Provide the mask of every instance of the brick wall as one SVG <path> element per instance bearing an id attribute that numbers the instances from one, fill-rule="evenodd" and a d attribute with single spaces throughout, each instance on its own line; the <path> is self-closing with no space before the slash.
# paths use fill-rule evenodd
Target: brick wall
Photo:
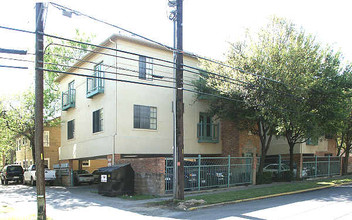
<path id="1" fill-rule="evenodd" d="M 49 158 L 50 160 L 49 168 L 52 169 L 54 164 L 58 164 L 59 162 L 59 154 L 58 150 L 61 144 L 61 131 L 60 126 L 56 126 L 58 127 L 45 127 L 44 131 L 49 131 L 49 147 L 44 147 L 44 158 Z"/>
<path id="2" fill-rule="evenodd" d="M 239 148 L 239 139 L 240 133 L 236 126 L 234 122 L 230 121 L 223 120 L 222 122 L 221 120 L 221 130 L 222 150 L 222 156 L 227 156 L 229 155 L 233 157 L 236 157 L 240 155 Z"/>
<path id="3" fill-rule="evenodd" d="M 139 194 L 154 195 L 163 195 L 165 192 L 165 157 L 151 158 L 142 158 L 120 159 L 119 157 L 115 157 L 116 161 L 116 164 L 121 164 L 130 163 L 135 173 L 135 193 Z"/>
<path id="4" fill-rule="evenodd" d="M 231 121 L 223 120 L 221 123 L 221 129 L 222 151 L 222 156 L 227 156 L 229 155 L 233 157 L 242 157 L 242 153 L 251 153 L 260 155 L 260 141 L 258 135 L 252 135 L 246 130 L 242 130 L 240 131 L 237 127 L 236 123 Z"/>
<path id="5" fill-rule="evenodd" d="M 49 169 L 53 169 L 53 165 L 59 163 L 59 157 L 58 148 L 60 147 L 61 143 L 61 136 L 60 126 L 56 126 L 58 127 L 46 127 L 45 126 L 44 131 L 49 131 L 49 147 L 43 147 L 44 151 L 44 158 L 49 158 Z M 22 167 L 23 165 L 23 160 L 27 160 L 28 161 L 28 165 L 30 165 L 30 161 L 34 162 L 31 149 L 28 142 L 28 147 L 22 147 L 20 151 L 16 151 L 16 161 L 22 162 L 21 163 Z"/>

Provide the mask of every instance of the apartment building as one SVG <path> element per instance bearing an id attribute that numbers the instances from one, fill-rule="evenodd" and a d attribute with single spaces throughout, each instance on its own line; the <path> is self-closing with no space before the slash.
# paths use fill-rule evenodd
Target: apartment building
<path id="1" fill-rule="evenodd" d="M 56 79 L 62 91 L 62 114 L 60 158 L 61 163 L 65 163 L 74 169 L 79 169 L 83 167 L 82 163 L 97 160 L 106 161 L 107 166 L 119 163 L 132 163 L 137 175 L 150 172 L 159 176 L 154 177 L 162 182 L 165 171 L 165 157 L 171 157 L 173 150 L 173 129 L 174 71 L 173 52 L 161 46 L 131 37 L 119 35 L 113 35 L 102 43 L 67 70 L 68 74 L 62 74 Z M 258 154 L 259 140 L 240 131 L 230 122 L 221 122 L 208 113 L 208 105 L 206 100 L 197 100 L 192 81 L 199 79 L 199 61 L 185 52 L 184 57 L 184 90 L 184 155 L 189 156 L 201 155 L 206 156 L 215 156 L 224 155 L 241 156 L 244 152 Z M 235 137 L 236 141 L 229 141 Z"/>

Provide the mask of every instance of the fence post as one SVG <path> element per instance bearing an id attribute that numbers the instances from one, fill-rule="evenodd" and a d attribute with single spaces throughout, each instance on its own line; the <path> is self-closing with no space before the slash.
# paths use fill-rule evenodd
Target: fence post
<path id="1" fill-rule="evenodd" d="M 279 165 L 278 174 L 282 173 L 281 172 L 281 154 L 279 154 Z"/>
<path id="2" fill-rule="evenodd" d="M 317 155 L 315 155 L 315 179 L 317 177 L 317 173 L 318 169 L 317 164 Z"/>
<path id="3" fill-rule="evenodd" d="M 198 191 L 200 191 L 201 181 L 200 175 L 201 173 L 201 155 L 198 155 Z"/>
<path id="4" fill-rule="evenodd" d="M 328 157 L 328 176 L 331 176 L 331 170 L 330 165 L 331 167 L 330 158 L 330 154 Z"/>
<path id="5" fill-rule="evenodd" d="M 228 155 L 228 167 L 227 182 L 227 186 L 229 189 L 230 185 L 230 180 L 231 166 L 231 157 L 232 156 Z"/>
<path id="6" fill-rule="evenodd" d="M 252 171 L 251 169 L 252 175 L 252 185 L 256 185 L 256 173 L 257 159 L 256 155 L 254 152 L 253 157 L 250 158 L 253 160 L 252 163 Z"/>

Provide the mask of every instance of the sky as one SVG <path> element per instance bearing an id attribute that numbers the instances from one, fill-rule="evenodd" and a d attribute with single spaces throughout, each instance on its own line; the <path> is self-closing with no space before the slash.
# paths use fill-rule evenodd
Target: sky
<path id="1" fill-rule="evenodd" d="M 318 41 L 324 44 L 332 45 L 334 49 L 339 50 L 344 54 L 346 61 L 352 61 L 352 53 L 351 28 L 352 14 L 350 10 L 352 2 L 345 0 L 284 0 L 241 0 L 184 0 L 183 31 L 183 44 L 184 50 L 215 59 L 223 60 L 225 54 L 229 47 L 229 43 L 243 40 L 246 29 L 257 30 L 268 22 L 270 17 L 274 15 L 288 19 L 297 25 L 303 27 L 307 32 L 316 36 Z M 52 1 L 57 3 L 137 33 L 152 39 L 171 46 L 173 45 L 173 24 L 168 18 L 169 9 L 167 5 L 167 0 L 83 0 L 73 1 Z M 83 17 L 74 15 L 70 18 L 62 16 L 62 12 L 49 4 L 46 16 L 45 27 L 45 32 L 69 38 L 74 38 L 76 28 L 85 33 L 91 33 L 97 35 L 93 43 L 99 43 L 119 31 Z M 0 97 L 21 93 L 34 84 L 34 67 L 29 63 L 9 61 L 1 58 L 6 57 L 34 60 L 33 54 L 22 56 L 11 56 L 7 54 L 0 53 L 0 65 L 28 66 L 28 70 L 0 68 Z M 35 9 L 35 1 L 27 0 L 1 0 L 0 5 L 0 26 L 16 28 L 34 31 Z M 26 50 L 30 53 L 34 53 L 34 46 L 35 40 L 33 35 L 0 29 L 0 48 Z"/>

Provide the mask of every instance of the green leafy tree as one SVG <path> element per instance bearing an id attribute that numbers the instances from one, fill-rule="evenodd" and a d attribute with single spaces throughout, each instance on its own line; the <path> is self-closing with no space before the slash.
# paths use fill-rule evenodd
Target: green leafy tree
<path id="1" fill-rule="evenodd" d="M 308 34 L 301 28 L 297 28 L 293 23 L 281 18 L 273 17 L 268 25 L 255 34 L 248 33 L 245 41 L 233 44 L 225 64 L 238 67 L 244 71 L 208 63 L 204 63 L 205 68 L 226 77 L 237 78 L 237 82 L 223 80 L 219 77 L 208 77 L 205 84 L 206 90 L 198 86 L 200 91 L 215 90 L 217 94 L 231 96 L 235 93 L 246 104 L 238 105 L 232 109 L 223 107 L 220 102 L 213 101 L 212 105 L 218 105 L 216 113 L 230 110 L 231 114 L 242 113 L 237 116 L 247 115 L 250 108 L 250 117 L 260 137 L 262 148 L 262 165 L 273 135 L 285 136 L 289 145 L 290 159 L 290 168 L 293 172 L 293 154 L 295 145 L 304 142 L 311 137 L 317 137 L 330 132 L 334 133 L 334 124 L 341 119 L 340 109 L 343 105 L 343 101 L 348 91 L 347 86 L 343 86 L 344 73 L 341 69 L 341 63 L 342 57 L 340 53 L 335 53 L 331 48 L 322 46 L 313 36 Z"/>

